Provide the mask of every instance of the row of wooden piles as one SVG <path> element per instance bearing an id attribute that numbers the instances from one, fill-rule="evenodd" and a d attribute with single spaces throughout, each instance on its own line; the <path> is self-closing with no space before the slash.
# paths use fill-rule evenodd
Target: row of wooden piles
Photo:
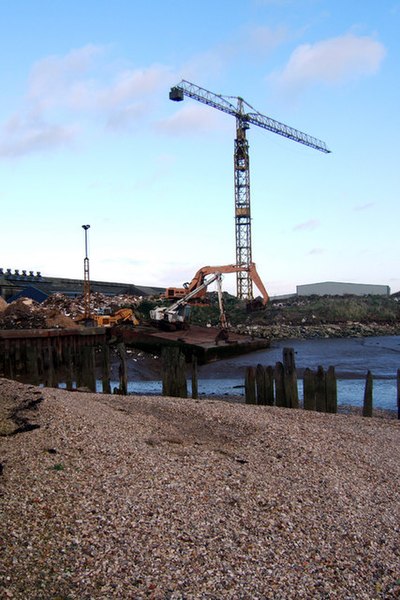
<path id="1" fill-rule="evenodd" d="M 303 371 L 303 398 L 301 403 L 298 391 L 298 381 L 293 348 L 283 348 L 283 362 L 278 362 L 273 366 L 264 366 L 259 364 L 255 367 L 247 367 L 245 379 L 245 400 L 247 404 L 267 405 L 291 408 L 298 408 L 302 407 L 307 410 L 330 413 L 338 413 L 338 406 L 337 380 L 334 366 L 330 366 L 326 371 L 321 365 L 314 371 L 308 368 Z M 362 415 L 370 418 L 373 414 L 373 376 L 371 371 L 367 371 L 365 384 Z M 400 420 L 400 368 L 397 372 L 397 401 L 398 417 Z"/>
<path id="2" fill-rule="evenodd" d="M 0 376 L 37 385 L 43 385 L 47 387 L 54 387 L 65 386 L 67 390 L 77 389 L 85 389 L 95 392 L 97 388 L 97 378 L 100 374 L 103 393 L 111 393 L 110 372 L 111 366 L 110 353 L 111 349 L 106 339 L 106 335 L 84 330 L 70 333 L 66 332 L 49 332 L 25 337 L 5 338 L 0 338 Z M 119 378 L 119 387 L 113 392 L 127 394 L 127 374 L 125 348 L 123 344 L 118 344 L 115 349 L 120 357 Z"/>
<path id="3" fill-rule="evenodd" d="M 125 346 L 122 342 L 115 345 L 120 360 L 119 369 L 119 386 L 111 391 L 110 378 L 110 347 L 104 336 L 75 334 L 74 336 L 39 337 L 35 339 L 17 340 L 0 340 L 0 375 L 11 379 L 24 380 L 34 384 L 43 384 L 49 387 L 57 387 L 61 382 L 65 383 L 67 389 L 86 388 L 92 391 L 96 391 L 97 372 L 100 367 L 101 388 L 103 393 L 128 394 L 128 373 Z M 291 408 L 302 407 L 307 410 L 337 414 L 338 408 L 337 380 L 334 367 L 330 366 L 326 371 L 320 365 L 315 372 L 306 367 L 303 374 L 303 400 L 299 399 L 297 375 L 294 350 L 290 348 L 284 348 L 282 362 L 277 362 L 274 367 L 260 365 L 247 367 L 245 378 L 245 400 L 247 404 L 266 405 Z M 178 347 L 165 347 L 162 351 L 162 392 L 164 396 L 187 397 L 187 366 L 185 356 Z M 373 375 L 369 370 L 366 376 L 363 406 L 363 416 L 373 416 Z M 197 358 L 192 356 L 191 397 L 198 398 Z M 397 399 L 398 417 L 400 420 L 400 368 L 397 372 Z M 96 348 L 101 362 L 96 367 Z"/>

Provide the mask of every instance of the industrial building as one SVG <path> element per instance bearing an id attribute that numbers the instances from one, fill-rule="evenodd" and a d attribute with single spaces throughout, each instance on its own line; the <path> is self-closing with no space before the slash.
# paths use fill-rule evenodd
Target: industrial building
<path id="1" fill-rule="evenodd" d="M 390 287 L 385 285 L 362 284 L 343 282 L 323 282 L 319 283 L 307 284 L 296 286 L 296 292 L 298 296 L 305 296 L 316 295 L 320 296 L 329 295 L 337 295 L 341 296 L 346 295 L 355 295 L 360 296 L 371 295 L 390 296 Z"/>
<path id="2" fill-rule="evenodd" d="M 74 297 L 83 294 L 84 281 L 79 279 L 72 279 L 42 276 L 40 272 L 33 271 L 4 269 L 0 267 L 0 296 L 8 302 L 22 296 L 31 298 L 39 302 L 43 301 L 52 294 L 56 293 L 60 293 L 67 296 Z M 157 295 L 164 291 L 164 288 L 143 286 L 138 286 L 133 284 L 110 282 L 90 281 L 90 288 L 92 292 L 99 292 L 108 295 L 117 295 L 124 294 L 136 296 L 146 296 Z"/>

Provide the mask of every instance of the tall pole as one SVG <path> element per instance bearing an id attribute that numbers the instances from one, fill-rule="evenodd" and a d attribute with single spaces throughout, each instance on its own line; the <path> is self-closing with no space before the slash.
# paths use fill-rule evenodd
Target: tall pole
<path id="1" fill-rule="evenodd" d="M 87 232 L 91 225 L 81 225 L 85 232 L 85 247 L 84 270 L 84 284 L 83 288 L 84 300 L 84 317 L 87 321 L 90 317 L 90 285 L 89 268 L 88 247 Z"/>

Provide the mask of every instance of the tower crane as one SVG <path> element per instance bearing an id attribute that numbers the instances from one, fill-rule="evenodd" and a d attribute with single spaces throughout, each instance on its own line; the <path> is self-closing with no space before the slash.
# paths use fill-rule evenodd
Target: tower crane
<path id="1" fill-rule="evenodd" d="M 246 132 L 252 124 L 325 153 L 330 152 L 325 143 L 318 139 L 288 126 L 258 112 L 241 97 L 225 96 L 211 92 L 188 81 L 184 80 L 170 89 L 169 98 L 174 101 L 183 101 L 184 95 L 235 117 L 236 121 L 236 138 L 234 144 L 234 170 L 236 265 L 247 267 L 245 270 L 237 272 L 237 298 L 252 300 L 253 296 L 252 283 L 249 272 L 249 267 L 252 261 L 250 191 L 249 149 Z"/>

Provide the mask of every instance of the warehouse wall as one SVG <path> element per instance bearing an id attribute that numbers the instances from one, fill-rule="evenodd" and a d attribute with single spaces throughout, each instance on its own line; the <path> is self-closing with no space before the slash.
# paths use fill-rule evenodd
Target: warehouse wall
<path id="1" fill-rule="evenodd" d="M 341 282 L 322 282 L 320 283 L 298 285 L 296 289 L 299 296 L 318 295 L 343 295 L 347 294 L 364 296 L 365 295 L 377 295 L 390 296 L 390 287 L 383 285 L 362 284 Z"/>
<path id="2" fill-rule="evenodd" d="M 81 295 L 83 292 L 83 280 L 51 277 L 43 277 L 40 272 L 35 273 L 31 271 L 12 271 L 9 269 L 0 268 L 0 295 L 3 299 L 8 300 L 16 294 L 22 292 L 26 289 L 35 288 L 47 296 L 59 292 L 66 295 L 73 296 Z M 127 283 L 90 281 L 91 292 L 98 292 L 110 295 L 127 294 L 137 296 L 145 296 L 158 294 L 164 291 L 164 288 L 144 286 L 139 286 Z"/>

